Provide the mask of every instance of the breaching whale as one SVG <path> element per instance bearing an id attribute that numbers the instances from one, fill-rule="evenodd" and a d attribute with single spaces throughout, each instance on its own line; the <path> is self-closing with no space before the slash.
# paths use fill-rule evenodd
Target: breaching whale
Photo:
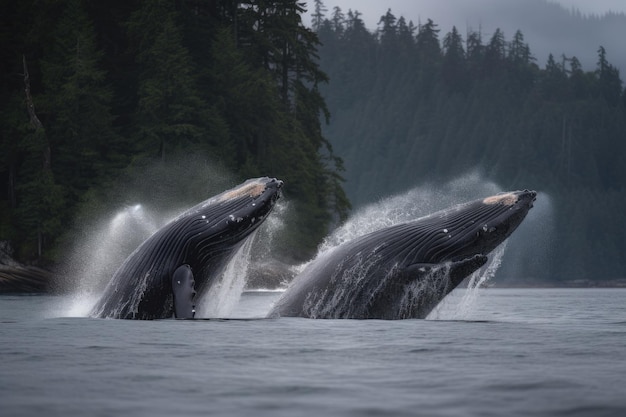
<path id="1" fill-rule="evenodd" d="M 186 211 L 160 229 L 140 245 L 123 263 L 114 274 L 100 299 L 92 311 L 91 316 L 105 318 L 142 319 L 157 319 L 175 316 L 179 318 L 192 318 L 195 314 L 193 301 L 196 290 L 200 293 L 220 274 L 232 256 L 243 243 L 258 227 L 269 214 L 277 201 L 282 184 L 280 180 L 265 177 L 250 180 L 203 202 Z"/>
<path id="2" fill-rule="evenodd" d="M 367 234 L 318 255 L 294 280 L 273 307 L 267 317 L 296 316 L 314 318 L 371 318 L 388 319 L 425 318 L 440 301 L 469 275 L 484 265 L 488 259 L 487 255 L 510 236 L 526 216 L 536 198 L 536 192 L 525 190 L 500 194 L 449 208 L 411 222 L 396 225 Z"/>

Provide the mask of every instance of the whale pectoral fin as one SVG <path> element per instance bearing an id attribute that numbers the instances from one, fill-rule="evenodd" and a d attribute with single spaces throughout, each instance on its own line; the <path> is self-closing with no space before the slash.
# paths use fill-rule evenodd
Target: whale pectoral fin
<path id="1" fill-rule="evenodd" d="M 174 303 L 174 313 L 176 318 L 183 319 L 190 319 L 195 317 L 195 308 L 194 299 L 196 294 L 195 287 L 195 282 L 193 273 L 189 265 L 181 265 L 176 269 L 172 275 L 172 287 Z"/>
<path id="2" fill-rule="evenodd" d="M 440 268 L 440 264 L 424 263 L 415 263 L 400 269 L 398 273 L 404 283 L 408 283 L 413 281 L 420 280 L 425 277 L 433 273 L 436 269 Z"/>
<path id="3" fill-rule="evenodd" d="M 450 278 L 452 283 L 454 287 L 458 286 L 465 278 L 483 266 L 487 262 L 488 258 L 487 256 L 479 254 L 462 260 L 453 262 L 450 266 Z"/>
<path id="4" fill-rule="evenodd" d="M 484 265 L 488 260 L 487 256 L 481 255 L 476 255 L 457 261 L 451 262 L 447 267 L 443 264 L 421 263 L 412 264 L 404 268 L 400 271 L 400 275 L 404 278 L 405 282 L 420 280 L 427 276 L 432 276 L 433 273 L 448 273 L 452 284 L 452 289 L 461 283 L 463 279 Z"/>

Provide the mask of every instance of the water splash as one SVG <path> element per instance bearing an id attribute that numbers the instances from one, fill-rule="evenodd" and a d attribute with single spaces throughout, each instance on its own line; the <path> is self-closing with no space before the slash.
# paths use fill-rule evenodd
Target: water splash
<path id="1" fill-rule="evenodd" d="M 158 160 L 151 164 L 130 167 L 123 184 L 89 194 L 89 198 L 83 202 L 75 224 L 68 234 L 71 250 L 58 274 L 61 278 L 56 284 L 59 290 L 69 294 L 55 311 L 62 311 L 61 315 L 78 316 L 87 316 L 116 270 L 123 262 L 141 243 L 169 221 L 198 202 L 199 198 L 218 194 L 234 182 L 234 178 L 220 165 L 207 160 L 200 155 L 173 155 L 167 160 Z"/>
<path id="2" fill-rule="evenodd" d="M 92 309 L 116 269 L 134 249 L 157 230 L 160 223 L 141 204 L 125 207 L 112 215 L 110 219 L 102 221 L 91 229 L 86 229 L 80 245 L 75 247 L 64 268 L 65 275 L 71 283 L 72 289 L 66 311 L 68 316 L 86 316 Z"/>
<path id="3" fill-rule="evenodd" d="M 430 320 L 466 320 L 470 319 L 477 305 L 478 301 L 483 289 L 489 285 L 489 281 L 494 278 L 496 273 L 502 264 L 502 261 L 508 241 L 505 241 L 500 245 L 490 254 L 488 263 L 480 269 L 474 272 L 467 280 L 467 284 L 466 288 L 458 287 L 449 294 L 426 318 Z"/>
<path id="4" fill-rule="evenodd" d="M 220 318 L 229 317 L 238 303 L 244 288 L 250 262 L 250 250 L 253 245 L 251 237 L 245 241 L 243 245 L 235 252 L 226 266 L 222 274 L 208 289 L 205 293 L 199 295 L 197 303 L 197 310 L 196 317 L 209 318 Z"/>
<path id="5" fill-rule="evenodd" d="M 398 224 L 413 221 L 437 211 L 484 196 L 493 195 L 503 191 L 502 187 L 493 182 L 485 180 L 477 170 L 443 184 L 422 184 L 402 194 L 386 198 L 378 202 L 365 206 L 352 215 L 345 223 L 326 238 L 320 246 L 316 258 L 324 255 L 338 246 L 368 233 Z M 448 295 L 442 304 L 449 307 L 445 310 L 437 308 L 427 317 L 443 319 L 462 319 L 472 311 L 477 302 L 480 288 L 486 285 L 495 275 L 501 265 L 507 243 L 507 240 L 489 256 L 488 264 L 472 275 L 469 280 L 467 289 L 459 288 Z M 413 286 L 407 286 L 401 305 L 406 309 L 412 308 L 412 301 L 429 291 L 434 291 L 432 283 L 426 280 L 422 283 L 417 283 Z M 309 264 L 306 263 L 297 268 L 301 271 Z M 463 296 L 457 296 L 462 291 Z"/>
<path id="6" fill-rule="evenodd" d="M 319 249 L 320 253 L 368 233 L 397 224 L 412 221 L 448 207 L 481 197 L 496 194 L 503 189 L 496 184 L 486 180 L 477 172 L 472 172 L 468 174 L 443 184 L 426 184 L 418 186 L 402 194 L 386 198 L 378 202 L 365 206 L 352 215 L 345 223 L 324 240 Z"/>
<path id="7" fill-rule="evenodd" d="M 54 308 L 64 316 L 83 317 L 90 313 L 116 270 L 137 247 L 160 228 L 186 210 L 185 208 L 155 212 L 140 203 L 122 208 L 108 217 L 98 222 L 96 227 L 82 229 L 86 232 L 69 258 L 64 270 L 69 282 L 65 285 L 72 288 L 70 294 L 61 301 L 62 305 Z M 259 228 L 233 256 L 222 274 L 211 289 L 198 296 L 198 317 L 229 317 L 236 306 L 245 286 L 249 270 L 270 257 L 274 240 L 285 227 L 284 217 L 290 205 L 285 202 L 279 202 L 275 207 L 274 211 Z M 258 254 L 253 260 L 251 253 Z"/>

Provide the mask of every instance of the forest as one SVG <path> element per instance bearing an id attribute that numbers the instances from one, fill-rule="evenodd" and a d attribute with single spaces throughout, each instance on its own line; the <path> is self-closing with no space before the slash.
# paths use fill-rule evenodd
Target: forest
<path id="1" fill-rule="evenodd" d="M 554 210 L 553 245 L 545 249 L 550 262 L 548 268 L 532 268 L 535 260 L 529 259 L 515 273 L 538 280 L 578 280 L 599 281 L 624 278 L 626 245 L 625 191 L 626 167 L 626 96 L 618 69 L 610 63 L 609 51 L 598 44 L 596 68 L 584 69 L 577 58 L 554 51 L 545 64 L 540 66 L 520 30 L 508 38 L 500 28 L 488 36 L 477 30 L 462 35 L 455 27 L 448 33 L 441 33 L 436 23 L 429 19 L 417 25 L 393 14 L 391 9 L 381 17 L 377 30 L 366 29 L 359 11 L 327 10 L 322 1 L 314 1 L 313 26 L 323 46 L 319 50 L 321 68 L 331 80 L 320 89 L 333 116 L 323 132 L 345 164 L 346 191 L 355 208 L 390 194 L 400 193 L 426 181 L 439 185 L 477 170 L 487 180 L 494 181 L 504 189 L 533 188 L 549 196 Z"/>
<path id="2" fill-rule="evenodd" d="M 10 242 L 18 261 L 49 267 L 61 262 L 80 233 L 80 220 L 99 217 L 140 197 L 195 203 L 209 196 L 223 171 L 232 186 L 245 178 L 266 175 L 285 179 L 284 197 L 293 213 L 278 252 L 290 261 L 308 260 L 323 237 L 355 208 L 424 183 L 441 184 L 474 171 L 505 189 L 534 188 L 550 198 L 554 215 L 554 244 L 545 249 L 551 265 L 538 270 L 528 258 L 515 273 L 538 280 L 599 281 L 624 278 L 626 243 L 624 180 L 626 176 L 626 97 L 619 71 L 609 58 L 620 53 L 598 45 L 596 68 L 584 68 L 578 59 L 556 51 L 540 66 L 520 30 L 508 37 L 501 29 L 486 35 L 479 30 L 461 34 L 456 28 L 444 34 L 430 18 L 415 24 L 387 11 L 374 31 L 365 27 L 359 11 L 327 10 L 322 1 L 272 0 L 109 0 L 2 0 L 0 43 L 0 241 Z M 306 6 L 314 9 L 311 27 L 301 22 Z"/>
<path id="3" fill-rule="evenodd" d="M 252 1 L 212 0 L 119 0 L 107 1 L 73 0 L 3 0 L 0 29 L 0 241 L 10 242 L 18 261 L 51 266 L 63 259 L 77 235 L 77 218 L 97 218 L 125 204 L 136 204 L 124 190 L 139 177 L 160 171 L 158 167 L 174 167 L 191 182 L 209 184 L 199 190 L 179 190 L 175 187 L 140 190 L 141 194 L 186 193 L 192 205 L 209 197 L 211 178 L 196 179 L 198 172 L 225 171 L 232 177 L 229 187 L 249 177 L 272 176 L 285 180 L 284 197 L 298 213 L 290 225 L 286 256 L 299 260 L 308 257 L 332 225 L 345 218 L 350 207 L 342 187 L 342 163 L 322 134 L 321 125 L 329 114 L 318 87 L 327 80 L 317 61 L 318 36 L 301 22 L 304 5 L 294 0 Z M 163 182 L 176 180 L 163 174 Z M 158 200 L 173 196 L 151 195 Z M 203 163 L 206 169 L 191 168 Z"/>

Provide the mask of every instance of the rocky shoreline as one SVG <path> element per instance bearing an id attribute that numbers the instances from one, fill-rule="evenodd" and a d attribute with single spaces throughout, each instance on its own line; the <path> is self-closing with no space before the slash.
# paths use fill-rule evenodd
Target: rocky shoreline
<path id="1" fill-rule="evenodd" d="M 13 257 L 13 251 L 9 242 L 5 241 L 0 241 L 0 293 L 45 293 L 51 291 L 54 274 L 47 270 L 34 266 L 24 265 L 16 261 Z"/>

